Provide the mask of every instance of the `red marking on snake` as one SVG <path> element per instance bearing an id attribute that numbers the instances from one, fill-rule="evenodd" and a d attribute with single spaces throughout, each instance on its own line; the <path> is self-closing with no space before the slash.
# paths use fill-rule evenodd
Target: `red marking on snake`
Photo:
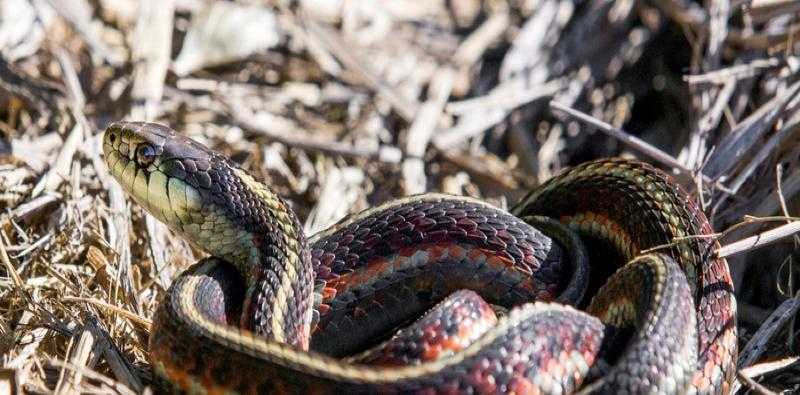
<path id="1" fill-rule="evenodd" d="M 512 378 L 508 388 L 511 393 L 518 394 L 531 394 L 539 391 L 531 381 L 520 376 Z"/>

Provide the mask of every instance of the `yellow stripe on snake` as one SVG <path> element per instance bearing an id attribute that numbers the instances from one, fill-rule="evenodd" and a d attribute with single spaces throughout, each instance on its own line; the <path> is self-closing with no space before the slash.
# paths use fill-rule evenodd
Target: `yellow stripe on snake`
<path id="1" fill-rule="evenodd" d="M 508 212 L 471 198 L 429 193 L 396 200 L 351 216 L 308 240 L 289 205 L 227 158 L 163 125 L 120 121 L 106 128 L 103 143 L 105 159 L 112 174 L 139 205 L 210 255 L 177 277 L 156 311 L 149 352 L 160 390 L 199 393 L 572 393 L 588 387 L 603 393 L 729 393 L 736 354 L 736 307 L 727 263 L 713 254 L 718 244 L 710 237 L 713 229 L 695 203 L 667 174 L 641 162 L 617 159 L 598 160 L 569 169 L 538 187 Z M 497 318 L 495 310 L 509 310 Z"/>

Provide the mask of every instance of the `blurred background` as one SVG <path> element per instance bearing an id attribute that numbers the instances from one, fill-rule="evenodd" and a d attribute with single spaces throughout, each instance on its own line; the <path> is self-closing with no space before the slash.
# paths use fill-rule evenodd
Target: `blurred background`
<path id="1" fill-rule="evenodd" d="M 670 171 L 702 204 L 724 245 L 787 222 L 798 210 L 800 188 L 799 79 L 800 2 L 789 0 L 393 0 L 213 1 L 191 0 L 0 0 L 0 359 L 0 388 L 22 388 L 33 393 L 112 392 L 145 392 L 152 376 L 146 354 L 148 323 L 159 297 L 179 271 L 200 255 L 138 207 L 132 207 L 105 169 L 98 140 L 104 127 L 116 119 L 159 121 L 228 155 L 291 202 L 309 234 L 325 228 L 346 215 L 404 195 L 435 191 L 478 197 L 504 208 L 561 169 L 592 159 L 611 156 L 638 157 Z M 739 305 L 741 392 L 800 391 L 797 334 L 797 238 L 787 238 L 766 248 L 742 251 L 730 257 Z"/>

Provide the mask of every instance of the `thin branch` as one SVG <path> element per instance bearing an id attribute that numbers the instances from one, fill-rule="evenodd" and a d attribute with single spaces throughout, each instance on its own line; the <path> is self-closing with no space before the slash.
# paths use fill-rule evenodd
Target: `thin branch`
<path id="1" fill-rule="evenodd" d="M 721 258 L 729 256 L 738 253 L 753 250 L 768 245 L 772 244 L 786 237 L 788 237 L 800 232 L 800 221 L 792 222 L 764 232 L 724 246 L 717 250 L 717 256 Z"/>

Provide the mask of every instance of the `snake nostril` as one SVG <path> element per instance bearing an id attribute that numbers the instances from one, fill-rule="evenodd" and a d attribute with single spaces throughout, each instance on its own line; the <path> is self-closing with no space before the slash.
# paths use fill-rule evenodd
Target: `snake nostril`
<path id="1" fill-rule="evenodd" d="M 112 133 L 114 132 L 110 133 L 108 138 L 110 143 L 115 143 L 116 139 L 116 133 Z"/>

